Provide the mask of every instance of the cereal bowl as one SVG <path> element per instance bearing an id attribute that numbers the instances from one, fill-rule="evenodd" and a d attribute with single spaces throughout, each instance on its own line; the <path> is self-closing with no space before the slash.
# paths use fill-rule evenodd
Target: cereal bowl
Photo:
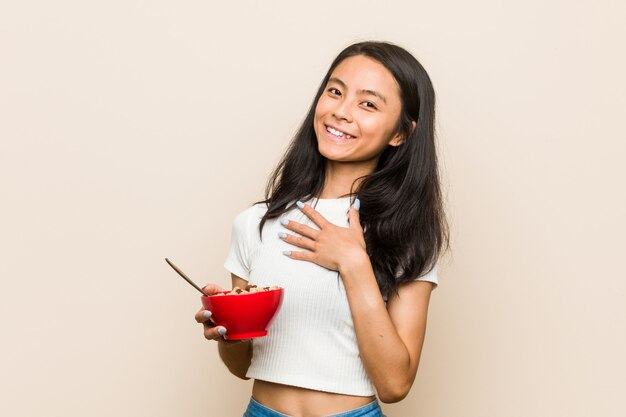
<path id="1" fill-rule="evenodd" d="M 216 326 L 224 326 L 228 331 L 223 337 L 228 340 L 236 340 L 247 339 L 265 336 L 268 332 L 268 328 L 279 309 L 282 303 L 284 288 L 278 288 L 258 292 L 235 294 L 229 291 L 220 292 L 210 296 L 201 296 L 203 307 L 212 312 L 212 319 Z"/>

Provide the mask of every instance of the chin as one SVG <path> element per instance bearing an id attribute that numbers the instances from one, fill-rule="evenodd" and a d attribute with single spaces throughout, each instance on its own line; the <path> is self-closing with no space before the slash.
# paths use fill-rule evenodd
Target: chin
<path id="1" fill-rule="evenodd" d="M 324 146 L 318 145 L 318 151 L 325 159 L 333 161 L 346 161 L 346 155 L 342 152 L 333 152 L 333 151 L 326 148 Z"/>

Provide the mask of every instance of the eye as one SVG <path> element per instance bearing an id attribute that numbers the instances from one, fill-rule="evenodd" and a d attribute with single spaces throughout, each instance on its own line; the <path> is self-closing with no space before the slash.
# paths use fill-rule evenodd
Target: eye
<path id="1" fill-rule="evenodd" d="M 376 105 L 373 103 L 369 101 L 366 101 L 362 103 L 368 108 L 377 110 L 378 109 Z"/>
<path id="2" fill-rule="evenodd" d="M 338 89 L 334 87 L 330 87 L 327 91 L 332 94 L 340 96 L 341 94 L 341 93 Z"/>

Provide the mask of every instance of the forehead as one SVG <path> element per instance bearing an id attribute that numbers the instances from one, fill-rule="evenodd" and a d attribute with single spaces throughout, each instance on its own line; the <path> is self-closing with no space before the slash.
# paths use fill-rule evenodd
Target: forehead
<path id="1" fill-rule="evenodd" d="M 350 90 L 371 90 L 378 91 L 389 97 L 396 97 L 399 101 L 399 85 L 389 70 L 383 64 L 372 58 L 361 55 L 345 58 L 331 73 L 331 78 L 338 78 L 345 83 Z"/>

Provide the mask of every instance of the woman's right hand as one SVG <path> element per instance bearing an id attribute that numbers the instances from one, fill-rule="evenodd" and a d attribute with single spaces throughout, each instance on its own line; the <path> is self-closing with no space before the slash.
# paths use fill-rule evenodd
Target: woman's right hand
<path id="1" fill-rule="evenodd" d="M 251 362 L 252 354 L 252 344 L 250 340 L 226 340 L 223 336 L 227 333 L 227 329 L 222 326 L 216 326 L 211 317 L 211 312 L 203 308 L 196 313 L 195 318 L 198 323 L 202 323 L 204 328 L 204 335 L 206 339 L 218 341 L 218 350 L 220 357 L 231 373 L 236 376 L 244 380 L 249 379 L 246 374 Z M 202 288 L 203 292 L 207 295 L 211 295 L 224 290 L 218 284 L 209 284 Z"/>
<path id="2" fill-rule="evenodd" d="M 203 308 L 196 313 L 195 318 L 198 323 L 202 323 L 204 328 L 204 337 L 209 340 L 214 340 L 226 342 L 223 336 L 226 333 L 227 329 L 222 326 L 215 326 L 215 325 L 211 318 L 212 312 Z M 202 289 L 205 294 L 209 296 L 221 291 L 225 291 L 226 290 L 216 284 L 208 284 L 202 288 Z"/>

